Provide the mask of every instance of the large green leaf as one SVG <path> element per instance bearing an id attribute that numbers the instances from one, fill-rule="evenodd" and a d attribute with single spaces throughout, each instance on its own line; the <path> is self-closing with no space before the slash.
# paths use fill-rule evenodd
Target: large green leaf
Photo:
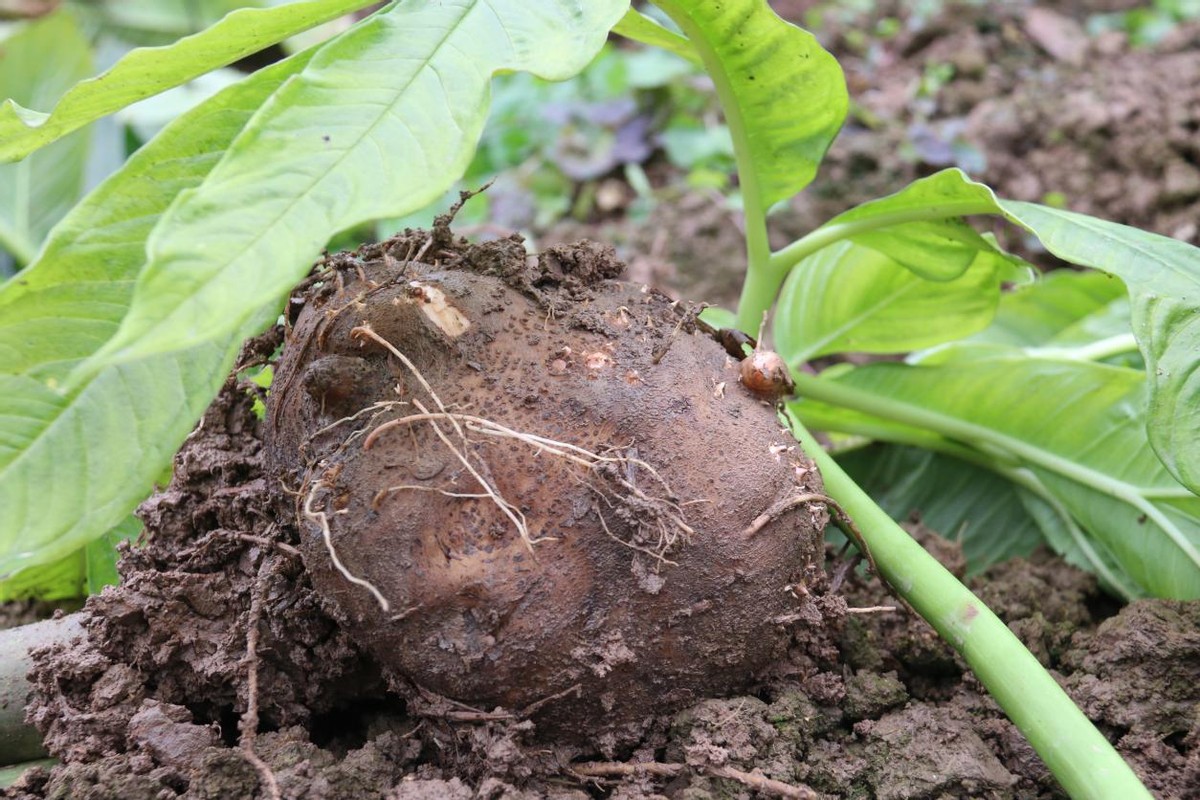
<path id="1" fill-rule="evenodd" d="M 811 251 L 811 242 L 849 240 L 878 250 L 922 276 L 932 280 L 948 280 L 957 277 L 972 263 L 980 251 L 997 252 L 994 245 L 968 225 L 959 215 L 979 212 L 995 199 L 992 191 L 982 184 L 966 184 L 961 180 L 948 177 L 958 171 L 945 171 L 917 181 L 897 193 L 863 204 L 835 217 L 807 236 L 772 255 L 772 262 L 779 266 L 795 264 L 795 253 Z"/>
<path id="2" fill-rule="evenodd" d="M 812 35 L 780 19 L 763 0 L 728 0 L 719 3 L 700 0 L 654 0 L 683 30 L 701 57 L 715 83 L 738 155 L 739 178 L 743 192 L 755 195 L 763 208 L 793 195 L 811 182 L 825 153 L 843 123 L 848 107 L 848 96 L 842 71 L 835 58 L 822 48 Z"/>
<path id="3" fill-rule="evenodd" d="M 1036 282 L 1018 287 L 1002 295 L 995 319 L 986 329 L 964 339 L 910 355 L 908 363 L 944 363 L 1013 354 L 1017 351 L 1033 356 L 1097 361 L 1144 370 L 1144 364 L 1130 326 L 1130 302 L 1122 282 L 1104 272 L 1055 270 Z"/>
<path id="4" fill-rule="evenodd" d="M 1069 562 L 1095 574 L 1108 591 L 1129 601 L 1148 594 L 1131 582 L 1103 543 L 1087 535 L 1068 509 L 1035 474 L 1014 459 L 996 451 L 984 452 L 924 429 L 854 409 L 808 400 L 788 404 L 788 413 L 808 427 L 901 446 L 885 448 L 876 465 L 877 446 L 849 456 L 846 465 L 854 470 L 854 475 L 895 519 L 903 519 L 914 510 L 933 515 L 931 525 L 943 533 L 958 532 L 963 525 L 964 548 L 971 565 L 988 564 L 1017 554 L 1029 540 L 1028 525 L 1034 524 L 1048 543 Z M 851 368 L 843 366 L 826 369 L 822 381 Z M 980 515 L 988 515 L 985 525 Z"/>
<path id="5" fill-rule="evenodd" d="M 18 164 L 0 164 L 0 247 L 8 250 L 21 265 L 31 262 L 48 231 L 74 204 L 82 192 L 89 139 L 85 132 L 80 132 Z M 70 13 L 61 11 L 19 28 L 1 43 L 3 54 L 0 58 L 0 97 L 11 97 L 22 104 L 41 105 L 52 103 L 78 81 L 92 72 L 90 46 Z"/>
<path id="6" fill-rule="evenodd" d="M 253 112 L 283 81 L 300 70 L 312 55 L 306 52 L 269 68 L 210 99 L 178 119 L 93 192 L 56 227 L 38 261 L 0 289 L 0 574 L 64 557 L 114 527 L 149 490 L 223 376 L 221 367 L 227 348 L 210 345 L 111 370 L 70 392 L 62 390 L 71 371 L 115 333 L 132 299 L 134 280 L 145 262 L 144 243 L 157 219 L 182 189 L 199 184 Z"/>
<path id="7" fill-rule="evenodd" d="M 956 281 L 927 281 L 881 252 L 846 240 L 822 249 L 802 262 L 790 273 L 780 295 L 774 330 L 776 349 L 793 367 L 824 354 L 843 352 L 901 353 L 956 339 L 980 330 L 989 324 L 1001 295 L 997 268 L 999 256 L 990 250 L 977 250 L 975 260 Z"/>
<path id="8" fill-rule="evenodd" d="M 1120 278 L 1127 288 L 1131 303 L 1132 328 L 1140 347 L 1151 382 L 1149 433 L 1156 452 L 1174 475 L 1193 490 L 1200 490 L 1200 335 L 1200 250 L 1187 243 L 1087 216 L 1035 204 L 997 199 L 989 188 L 971 180 L 958 169 L 949 169 L 918 181 L 894 195 L 859 207 L 839 217 L 844 224 L 824 226 L 819 240 L 871 235 L 884 236 L 890 231 L 903 233 L 912 223 L 944 221 L 971 214 L 999 214 L 1036 235 L 1052 254 L 1069 262 L 1097 269 Z M 787 256 L 787 248 L 772 258 Z"/>
<path id="9" fill-rule="evenodd" d="M 1011 220 L 1037 235 L 1051 253 L 1069 262 L 1098 269 L 1123 279 L 1130 294 L 1133 332 L 1138 341 L 1152 383 L 1148 419 L 1150 439 L 1167 468 L 1186 485 L 1200 492 L 1200 249 L 1177 240 L 1083 215 L 1029 203 L 1001 200 L 1002 211 Z"/>
<path id="10" fill-rule="evenodd" d="M 290 36 L 370 4 L 370 0 L 302 0 L 267 9 L 246 9 L 235 11 L 209 29 L 167 46 L 134 50 L 126 55 L 105 73 L 77 85 L 63 96 L 51 113 L 40 112 L 31 107 L 49 105 L 41 97 L 31 102 L 12 98 L 0 105 L 0 161 L 12 161 L 21 158 L 90 122 L 131 104 L 249 55 Z M 46 54 L 26 61 L 26 69 L 44 68 L 56 59 Z M 85 43 L 80 52 L 88 51 Z"/>
<path id="11" fill-rule="evenodd" d="M 99 593 L 104 586 L 118 584 L 119 578 L 116 567 L 117 557 L 116 547 L 119 542 L 133 539 L 141 532 L 142 524 L 136 517 L 130 515 L 118 525 L 107 533 L 58 560 L 20 571 L 16 576 L 0 581 L 0 603 L 31 598 L 48 601 L 57 601 L 82 598 Z"/>
<path id="12" fill-rule="evenodd" d="M 226 348 L 274 320 L 283 298 L 334 233 L 371 219 L 406 214 L 438 198 L 467 168 L 487 115 L 490 75 L 499 70 L 527 70 L 549 79 L 563 79 L 581 70 L 602 46 L 609 29 L 628 6 L 619 0 L 578 4 L 564 0 L 534 4 L 469 0 L 456 4 L 404 3 L 374 16 L 322 47 L 304 72 L 283 86 L 254 118 L 201 186 L 184 192 L 159 223 L 148 242 L 149 264 L 139 277 L 133 304 L 118 333 L 79 374 L 80 379 L 113 365 L 207 341 L 220 341 Z"/>
<path id="13" fill-rule="evenodd" d="M 799 378 L 803 395 L 901 423 L 900 432 L 927 430 L 961 442 L 1004 469 L 1026 469 L 1119 564 L 1124 582 L 1140 593 L 1179 598 L 1200 598 L 1200 501 L 1169 474 L 1150 448 L 1144 433 L 1145 377 L 1138 371 L 1085 362 L 1040 359 L 1020 356 L 934 366 L 875 364 L 845 372 L 833 379 Z M 810 399 L 796 404 L 802 420 Z"/>
<path id="14" fill-rule="evenodd" d="M 333 233 L 371 218 L 404 214 L 440 195 L 465 169 L 487 113 L 489 76 L 500 69 L 530 70 L 548 78 L 564 78 L 582 68 L 598 50 L 627 3 L 487 3 L 478 0 L 451 5 L 410 2 L 389 8 L 322 46 L 304 69 L 269 94 L 241 98 L 226 120 L 218 115 L 212 122 L 229 148 L 205 164 L 206 173 L 173 185 L 176 200 L 164 211 L 157 202 L 150 214 L 161 214 L 145 244 L 149 260 L 137 275 L 133 298 L 114 336 L 52 386 L 23 374 L 0 379 L 0 414 L 15 420 L 13 440 L 0 456 L 0 573 L 59 555 L 109 529 L 142 497 L 224 379 L 242 339 L 275 319 L 283 297 Z M 117 249 L 131 245 L 121 226 L 140 226 L 143 216 L 130 214 L 110 231 Z M 185 135 L 172 148 L 155 151 L 166 161 L 192 153 Z M 94 246 L 92 263 L 103 266 L 107 253 L 103 236 Z M 90 236 L 76 229 L 63 237 L 67 250 L 78 251 L 75 236 Z M 37 500 L 52 487 L 55 502 L 48 508 Z M 126 201 L 118 183 L 113 201 L 119 208 Z M 121 177 L 131 181 L 139 172 L 131 165 Z"/>
<path id="15" fill-rule="evenodd" d="M 241 8 L 280 4 L 291 1 L 269 2 L 262 0 L 98 0 L 84 6 L 95 16 L 105 32 L 114 32 L 124 41 L 156 45 L 165 44 L 193 33 L 216 22 L 228 14 Z M 92 5 L 101 6 L 93 11 Z"/>

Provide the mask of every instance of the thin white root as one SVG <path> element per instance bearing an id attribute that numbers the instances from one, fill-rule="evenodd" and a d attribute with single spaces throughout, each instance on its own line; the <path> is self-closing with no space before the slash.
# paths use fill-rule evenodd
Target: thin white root
<path id="1" fill-rule="evenodd" d="M 463 451 L 455 446 L 431 417 L 429 423 L 438 437 L 479 483 L 485 492 L 516 527 L 527 549 L 532 553 L 534 544 L 547 538 L 533 539 L 530 535 L 524 514 L 501 496 L 491 484 L 470 462 Z M 445 405 L 412 361 L 396 347 L 373 331 L 367 323 L 351 329 L 351 336 L 369 339 L 383 346 L 407 368 L 437 406 L 443 418 L 450 422 L 464 445 L 469 444 L 465 433 L 454 415 L 448 413 Z M 412 404 L 424 414 L 429 414 L 428 409 L 419 401 L 414 399 Z"/>
<path id="2" fill-rule="evenodd" d="M 634 457 L 601 455 L 575 445 L 526 432 L 516 431 L 492 420 L 473 415 L 427 411 L 419 403 L 415 403 L 422 411 L 385 422 L 373 429 L 363 441 L 363 449 L 370 449 L 382 434 L 391 429 L 425 421 L 438 432 L 437 420 L 451 421 L 457 429 L 494 437 L 519 441 L 531 446 L 539 453 L 565 460 L 615 483 L 625 491 L 630 502 L 656 520 L 659 537 L 654 550 L 619 538 L 612 532 L 597 506 L 595 510 L 606 533 L 615 540 L 631 548 L 645 553 L 666 564 L 676 564 L 665 558 L 665 553 L 672 549 L 681 534 L 686 540 L 695 534 L 695 530 L 686 522 L 680 505 L 664 498 L 649 496 L 634 483 L 632 476 L 636 469 L 644 470 L 671 496 L 670 487 L 653 466 L 643 460 Z M 406 485 L 387 489 L 387 493 L 406 488 L 436 491 L 446 495 L 471 497 L 475 495 L 453 493 L 443 489 Z M 490 497 L 490 486 L 472 471 Z M 612 507 L 608 495 L 590 486 L 594 490 Z M 525 541 L 534 544 L 545 538 Z M 463 464 L 466 458 L 456 452 Z"/>
<path id="3" fill-rule="evenodd" d="M 768 524 L 794 508 L 809 503 L 818 503 L 828 506 L 834 501 L 826 495 L 818 493 L 805 493 L 790 497 L 776 504 L 760 515 L 741 533 L 742 537 L 747 538 L 753 536 L 762 530 Z"/>
<path id="4" fill-rule="evenodd" d="M 374 597 L 385 613 L 390 612 L 391 605 L 374 584 L 351 573 L 342 562 L 334 546 L 327 514 L 323 511 L 314 511 L 312 505 L 318 491 L 323 488 L 327 488 L 323 482 L 318 481 L 313 483 L 305 499 L 303 510 L 306 518 L 315 523 L 321 528 L 323 540 L 332 562 L 341 575 L 349 582 L 367 589 Z"/>

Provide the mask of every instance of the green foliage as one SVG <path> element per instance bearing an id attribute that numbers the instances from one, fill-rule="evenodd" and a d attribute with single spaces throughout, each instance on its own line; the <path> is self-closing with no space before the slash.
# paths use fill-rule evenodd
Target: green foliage
<path id="1" fill-rule="evenodd" d="M 105 586 L 117 584 L 119 579 L 116 567 L 118 542 L 136 539 L 142 529 L 141 522 L 130 514 L 119 524 L 98 538 L 58 560 L 21 571 L 13 577 L 0 582 L 0 602 L 33 598 L 49 601 L 69 600 L 99 593 Z"/>
<path id="2" fill-rule="evenodd" d="M 101 76 L 81 82 L 64 95 L 51 113 L 40 112 L 10 99 L 0 106 L 0 162 L 19 159 L 94 120 L 257 51 L 270 44 L 369 4 L 368 0 L 305 0 L 269 9 L 245 9 L 236 11 L 209 29 L 165 47 L 134 50 Z M 39 64 L 39 58 L 26 63 Z"/>
<path id="3" fill-rule="evenodd" d="M 487 112 L 489 76 L 499 70 L 530 70 L 549 78 L 566 78 L 587 64 L 624 8 L 620 2 L 591 3 L 583 13 L 568 3 L 507 6 L 498 29 L 495 3 L 445 7 L 413 2 L 389 7 L 313 51 L 281 63 L 217 95 L 169 127 L 62 223 L 39 262 L 0 292 L 0 305 L 14 310 L 4 331 L 20 343 L 0 377 L 0 416 L 10 421 L 0 454 L 0 573 L 58 558 L 114 526 L 149 488 L 231 367 L 241 340 L 275 319 L 283 297 L 335 232 L 376 217 L 406 213 L 439 196 L 468 164 Z M 105 304 L 84 299 L 99 278 Z M 146 180 L 155 169 L 167 173 L 157 180 Z M 43 493 L 56 498 L 53 504 L 38 502 Z"/>
<path id="4" fill-rule="evenodd" d="M 88 137 L 85 131 L 56 142 L 51 146 L 16 164 L 0 164 L 0 245 L 22 264 L 31 262 L 50 228 L 74 205 L 82 192 Z M 51 103 L 92 71 L 89 47 L 71 14 L 57 13 L 18 29 L 1 43 L 5 54 L 0 59 L 0 95 L 31 106 Z M 0 150 L 5 146 L 7 134 L 0 128 Z"/>
<path id="5" fill-rule="evenodd" d="M 282 62 L 223 92 L 177 120 L 92 193 L 56 227 L 38 261 L 0 289 L 0 431 L 0 573 L 63 558 L 116 525 L 149 490 L 223 378 L 220 366 L 226 358 L 224 347 L 209 345 L 108 371 L 77 387 L 69 384 L 83 362 L 116 333 L 132 301 L 136 279 L 145 261 L 145 242 L 161 215 L 183 189 L 200 184 L 259 105 L 312 58 L 309 52 Z"/>
<path id="6" fill-rule="evenodd" d="M 1196 0 L 1155 0 L 1128 10 L 1094 14 L 1089 18 L 1087 26 L 1090 33 L 1095 34 L 1105 31 L 1119 30 L 1128 34 L 1133 44 L 1140 46 L 1150 46 L 1164 38 L 1184 22 L 1200 18 L 1200 2 Z"/>
<path id="7" fill-rule="evenodd" d="M 814 178 L 819 164 L 846 116 L 848 98 L 838 63 L 806 31 L 781 23 L 769 6 L 756 0 L 735 0 L 718 4 L 665 1 L 656 3 L 676 21 L 695 46 L 716 85 L 733 136 L 735 149 L 744 154 L 739 160 L 739 174 L 744 192 L 765 208 L 800 191 Z M 801 91 L 810 114 L 799 114 L 790 101 Z"/>
<path id="8" fill-rule="evenodd" d="M 944 364 L 872 364 L 825 379 L 800 378 L 808 395 L 840 406 L 823 412 L 822 422 L 848 431 L 878 415 L 895 423 L 969 445 L 986 454 L 1002 470 L 1026 469 L 1049 497 L 1063 505 L 1118 567 L 1116 582 L 1138 595 L 1190 598 L 1200 596 L 1200 499 L 1179 485 L 1149 448 L 1140 411 L 1144 403 L 1145 379 L 1142 371 L 1085 362 L 1029 358 L 1023 354 Z M 806 405 L 820 401 L 807 398 L 792 405 L 793 412 L 803 421 Z M 1103 570 L 1105 563 L 1095 563 L 1092 571 Z"/>
<path id="9" fill-rule="evenodd" d="M 1043 500 L 1004 476 L 961 459 L 912 446 L 875 444 L 838 455 L 838 461 L 854 480 L 868 492 L 877 503 L 895 519 L 904 520 L 916 515 L 922 524 L 960 544 L 967 562 L 968 575 L 978 574 L 992 565 L 1014 557 L 1027 556 L 1045 540 L 1046 532 L 1039 522 L 1054 519 L 1052 508 L 1040 517 L 1028 512 L 1026 504 L 1043 504 Z M 1005 532 L 1003 536 L 994 535 L 997 530 Z"/>
<path id="10" fill-rule="evenodd" d="M 1000 275 L 997 258 L 982 250 L 956 281 L 934 281 L 922 277 L 877 249 L 872 249 L 848 239 L 822 249 L 803 260 L 785 281 L 776 312 L 775 347 L 792 363 L 799 364 L 823 355 L 849 352 L 902 353 L 960 338 L 988 326 L 1000 298 Z"/>

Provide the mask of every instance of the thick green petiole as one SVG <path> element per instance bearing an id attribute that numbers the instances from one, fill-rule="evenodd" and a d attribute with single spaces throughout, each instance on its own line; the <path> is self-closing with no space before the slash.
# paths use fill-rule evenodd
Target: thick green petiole
<path id="1" fill-rule="evenodd" d="M 799 422 L 791 420 L 793 433 L 821 471 L 827 494 L 839 503 L 860 530 L 881 576 L 964 657 L 969 666 L 1019 730 L 1023 733 L 1070 796 L 1092 800 L 1135 800 L 1152 798 L 1132 770 L 1042 666 L 1000 619 L 893 521 L 834 461 Z"/>

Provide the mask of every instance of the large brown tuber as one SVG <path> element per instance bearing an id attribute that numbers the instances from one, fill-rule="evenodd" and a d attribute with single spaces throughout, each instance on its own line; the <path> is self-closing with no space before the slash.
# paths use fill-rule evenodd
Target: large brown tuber
<path id="1" fill-rule="evenodd" d="M 738 384 L 738 365 L 672 301 L 643 287 L 612 280 L 620 265 L 599 246 L 555 247 L 528 270 L 519 241 L 435 251 L 458 269 L 404 261 L 414 242 L 400 240 L 334 263 L 336 268 L 292 303 L 299 312 L 277 369 L 267 425 L 270 458 L 291 489 L 308 569 L 335 614 L 401 689 L 415 685 L 470 706 L 529 714 L 542 732 L 561 737 L 634 734 L 651 715 L 680 708 L 694 699 L 743 688 L 784 651 L 820 553 L 824 508 L 788 501 L 821 490 L 817 472 L 781 428 L 773 408 Z"/>

